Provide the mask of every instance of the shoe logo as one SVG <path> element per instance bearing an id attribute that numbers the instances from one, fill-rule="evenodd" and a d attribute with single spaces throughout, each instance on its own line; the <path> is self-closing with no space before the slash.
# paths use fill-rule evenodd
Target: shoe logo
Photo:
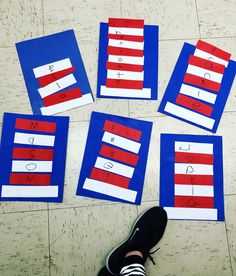
<path id="1" fill-rule="evenodd" d="M 137 228 L 136 228 L 133 234 L 130 239 L 131 240 L 132 240 L 136 233 L 137 232 L 141 229 Z"/>

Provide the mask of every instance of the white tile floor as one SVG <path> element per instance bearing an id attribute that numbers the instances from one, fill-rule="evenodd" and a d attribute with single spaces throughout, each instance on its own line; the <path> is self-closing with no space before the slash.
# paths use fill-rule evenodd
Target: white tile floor
<path id="1" fill-rule="evenodd" d="M 107 21 L 108 17 L 144 18 L 147 24 L 156 24 L 160 26 L 159 69 L 159 101 L 98 100 L 94 104 L 63 113 L 71 116 L 67 160 L 64 202 L 60 204 L 0 202 L 0 276 L 31 276 L 35 275 L 64 276 L 95 276 L 103 263 L 105 255 L 110 249 L 124 238 L 138 214 L 150 206 L 158 204 L 159 190 L 159 133 L 175 133 L 212 134 L 156 112 L 163 94 L 184 41 L 195 43 L 200 37 L 232 53 L 232 57 L 236 60 L 236 0 L 72 0 L 0 0 L 0 121 L 4 111 L 32 114 L 15 48 L 14 43 L 23 40 L 73 28 L 75 30 L 94 95 L 96 91 L 97 57 L 99 21 Z M 76 197 L 75 193 L 88 129 L 90 114 L 92 110 L 139 118 L 145 118 L 154 122 L 153 132 L 145 182 L 142 205 L 138 207 L 126 204 L 122 204 L 80 197 Z M 157 266 L 147 263 L 147 269 L 150 276 L 169 275 L 193 276 L 236 275 L 236 178 L 235 174 L 236 160 L 236 84 L 234 84 L 217 134 L 224 136 L 224 162 L 226 222 L 170 221 L 164 237 L 160 243 L 161 248 L 155 256 Z"/>

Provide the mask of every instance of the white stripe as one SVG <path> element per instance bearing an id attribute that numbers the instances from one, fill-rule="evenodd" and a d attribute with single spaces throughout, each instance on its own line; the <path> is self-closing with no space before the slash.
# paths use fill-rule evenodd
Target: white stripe
<path id="1" fill-rule="evenodd" d="M 107 70 L 107 78 L 113 79 L 117 79 L 132 80 L 139 80 L 143 81 L 144 77 L 144 72 L 138 72 L 126 71 L 112 70 L 108 69 L 110 70 Z"/>
<path id="2" fill-rule="evenodd" d="M 124 176 L 130 178 L 132 178 L 134 172 L 134 168 L 108 159 L 100 157 L 97 157 L 96 164 L 95 162 L 95 167 L 103 170 L 107 171 Z"/>
<path id="3" fill-rule="evenodd" d="M 19 185 L 3 185 L 2 187 L 2 191 L 1 196 L 4 197 L 13 197 L 26 198 L 30 197 L 34 198 L 38 198 L 42 197 L 43 198 L 47 198 L 58 197 L 58 186 L 53 185 L 47 186 L 39 186 Z"/>
<path id="4" fill-rule="evenodd" d="M 206 91 L 199 88 L 194 87 L 189 85 L 183 84 L 181 86 L 180 93 L 198 99 L 214 104 L 216 100 L 217 96 L 217 95 Z"/>
<path id="5" fill-rule="evenodd" d="M 143 36 L 144 34 L 144 29 L 142 28 L 134 28 L 118 27 L 109 27 L 108 29 L 108 33 L 111 34 L 124 35 L 128 35 Z"/>
<path id="6" fill-rule="evenodd" d="M 52 166 L 53 162 L 51 161 L 43 161 L 27 160 L 21 161 L 23 160 L 13 160 L 12 163 L 12 172 L 52 172 Z"/>
<path id="7" fill-rule="evenodd" d="M 105 131 L 103 137 L 102 136 L 102 141 L 113 145 L 129 151 L 131 152 L 138 153 L 140 148 L 141 144 L 137 142 L 131 140 L 120 136 L 109 132 Z"/>
<path id="8" fill-rule="evenodd" d="M 96 192 L 114 197 L 121 199 L 126 200 L 130 202 L 135 202 L 137 194 L 137 191 L 135 191 L 123 188 L 113 185 L 103 182 L 87 178 L 86 179 L 84 183 L 83 188 L 88 190 Z"/>
<path id="9" fill-rule="evenodd" d="M 198 153 L 209 154 L 213 154 L 213 144 L 211 143 L 205 143 L 189 142 L 175 141 L 175 151 L 178 152 L 185 152 Z"/>
<path id="10" fill-rule="evenodd" d="M 224 65 L 226 68 L 228 64 L 228 61 L 222 59 L 215 56 L 211 54 L 196 48 L 194 54 L 194 56 L 197 56 L 207 60 L 211 60 L 210 61 L 218 63 Z"/>
<path id="11" fill-rule="evenodd" d="M 144 56 L 142 57 L 123 56 L 114 55 L 110 55 L 108 56 L 108 60 L 109 62 L 120 63 L 130 64 L 139 65 L 144 65 Z"/>
<path id="12" fill-rule="evenodd" d="M 213 165 L 199 164 L 180 163 L 176 163 L 174 164 L 175 168 L 175 174 L 191 174 L 208 175 L 213 175 Z"/>
<path id="13" fill-rule="evenodd" d="M 174 187 L 175 191 L 175 195 L 190 196 L 199 196 L 214 197 L 214 190 L 213 186 L 201 185 L 181 185 L 175 184 Z"/>
<path id="14" fill-rule="evenodd" d="M 66 76 L 47 85 L 47 86 L 39 88 L 38 91 L 41 97 L 43 98 L 59 91 L 76 83 L 77 82 L 73 74 L 70 74 Z"/>
<path id="15" fill-rule="evenodd" d="M 147 88 L 139 89 L 141 90 L 133 89 L 128 89 L 112 88 L 108 88 L 105 86 L 101 86 L 100 90 L 100 94 L 104 96 L 124 97 L 131 98 L 141 98 L 139 99 L 146 98 L 151 98 L 151 89 Z"/>
<path id="16" fill-rule="evenodd" d="M 133 275 L 145 275 L 143 276 L 147 275 L 145 273 L 145 269 L 143 265 L 136 263 L 132 263 L 134 264 L 128 265 L 126 266 L 121 269 L 120 274 L 122 276 L 130 275 L 130 272 L 133 272 Z"/>
<path id="17" fill-rule="evenodd" d="M 29 133 L 23 133 L 15 132 L 14 141 L 14 143 L 22 144 L 35 145 L 50 146 L 54 146 L 55 136 L 51 135 L 45 135 Z"/>
<path id="18" fill-rule="evenodd" d="M 63 70 L 67 69 L 72 67 L 72 65 L 69 58 L 67 58 L 62 60 L 61 60 L 51 63 L 39 67 L 33 68 L 33 70 L 34 74 L 36 78 L 37 78 L 50 74 Z"/>
<path id="19" fill-rule="evenodd" d="M 86 105 L 93 102 L 93 99 L 91 93 L 87 93 L 89 94 L 82 95 L 82 97 L 68 101 L 56 104 L 51 106 L 45 107 L 40 108 L 42 115 L 52 115 L 61 112 L 71 109 L 81 106 Z"/>
<path id="20" fill-rule="evenodd" d="M 215 121 L 214 119 L 210 118 L 195 112 L 179 106 L 175 104 L 168 102 L 167 102 L 165 107 L 164 109 L 165 111 L 174 115 L 178 117 L 182 118 L 186 120 L 194 123 L 200 125 L 209 129 L 212 129 L 214 125 Z"/>
<path id="21" fill-rule="evenodd" d="M 109 39 L 108 44 L 109 46 L 118 47 L 133 49 L 143 50 L 144 48 L 144 42 L 136 42 L 124 40 Z"/>
<path id="22" fill-rule="evenodd" d="M 218 211 L 217 209 L 209 208 L 192 208 L 172 207 L 164 207 L 167 213 L 168 219 L 190 219 L 209 220 L 217 220 L 217 215 Z"/>
<path id="23" fill-rule="evenodd" d="M 223 76 L 224 75 L 210 70 L 209 70 L 196 66 L 189 64 L 187 68 L 187 73 L 201 77 L 218 83 L 221 83 Z"/>

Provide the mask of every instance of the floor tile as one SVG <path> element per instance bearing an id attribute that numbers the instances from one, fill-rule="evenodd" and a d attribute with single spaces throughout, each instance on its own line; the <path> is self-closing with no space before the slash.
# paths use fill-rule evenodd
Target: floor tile
<path id="1" fill-rule="evenodd" d="M 0 259 L 0 272 L 1 276 L 14 276 L 19 275 L 30 276 L 34 275 L 45 276 L 49 276 L 49 261 L 48 238 L 48 216 L 47 211 L 40 211 L 36 212 L 31 212 L 0 215 L 0 228 L 1 236 Z"/>

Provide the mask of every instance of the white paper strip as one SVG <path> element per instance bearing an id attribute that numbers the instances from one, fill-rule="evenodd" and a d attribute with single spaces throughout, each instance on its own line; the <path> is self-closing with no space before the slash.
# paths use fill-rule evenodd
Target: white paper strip
<path id="1" fill-rule="evenodd" d="M 45 135 L 29 133 L 25 133 L 15 132 L 14 141 L 14 143 L 22 144 L 35 145 L 50 146 L 54 146 L 55 136 L 51 135 Z"/>
<path id="2" fill-rule="evenodd" d="M 189 142 L 175 141 L 175 151 L 178 152 L 185 152 L 198 153 L 209 154 L 213 154 L 213 144 L 211 143 L 205 143 Z"/>
<path id="3" fill-rule="evenodd" d="M 185 95 L 190 96 L 197 99 L 202 100 L 206 102 L 214 104 L 216 100 L 217 96 L 217 95 L 206 91 L 199 88 L 184 84 L 181 85 L 180 93 Z"/>
<path id="4" fill-rule="evenodd" d="M 213 186 L 203 185 L 183 185 L 175 184 L 174 187 L 175 191 L 175 195 L 188 196 L 199 196 L 214 197 L 214 190 Z"/>
<path id="5" fill-rule="evenodd" d="M 137 191 L 132 191 L 134 190 L 127 189 L 113 185 L 99 181 L 87 178 L 86 179 L 84 183 L 83 188 L 88 190 L 96 192 L 114 197 L 121 199 L 126 200 L 130 202 L 135 202 L 137 194 Z"/>
<path id="6" fill-rule="evenodd" d="M 218 209 L 204 208 L 189 208 L 169 207 L 164 207 L 167 213 L 168 219 L 187 219 L 206 220 L 217 220 Z"/>
<path id="7" fill-rule="evenodd" d="M 67 69 L 72 67 L 72 65 L 69 58 L 67 58 L 62 60 L 61 60 L 44 65 L 39 67 L 33 68 L 33 73 L 34 71 L 35 78 L 37 78 L 50 74 L 63 70 Z"/>
<path id="8" fill-rule="evenodd" d="M 138 153 L 140 148 L 141 144 L 137 142 L 131 140 L 120 136 L 109 132 L 105 131 L 103 137 L 102 136 L 102 141 L 113 145 L 118 147 L 122 148 L 131 152 Z"/>
<path id="9" fill-rule="evenodd" d="M 43 198 L 47 198 L 58 197 L 58 186 L 51 185 L 49 186 L 39 186 L 19 185 L 3 185 L 2 187 L 2 191 L 1 196 L 4 197 L 11 197 L 28 198 L 32 197 L 33 198 L 38 198 L 42 197 Z"/>
<path id="10" fill-rule="evenodd" d="M 226 68 L 228 64 L 228 62 L 222 59 L 210 54 L 206 52 L 196 48 L 194 54 L 194 56 L 197 56 L 207 60 L 211 60 L 210 61 L 218 63 L 224 65 Z"/>
<path id="11" fill-rule="evenodd" d="M 138 80 L 143 81 L 144 77 L 144 72 L 135 72 L 127 71 L 111 70 L 107 70 L 107 78 L 112 79 L 116 79 L 133 80 Z"/>
<path id="12" fill-rule="evenodd" d="M 115 34 L 119 35 L 123 34 L 124 35 L 128 35 L 143 36 L 144 34 L 144 29 L 142 28 L 134 28 L 118 27 L 109 27 L 108 29 L 108 33 L 111 34 Z"/>
<path id="13" fill-rule="evenodd" d="M 108 60 L 109 62 L 120 63 L 130 64 L 139 65 L 144 65 L 144 57 L 138 57 L 126 56 L 110 55 L 108 56 Z"/>
<path id="14" fill-rule="evenodd" d="M 210 70 L 204 69 L 200 67 L 189 64 L 187 68 L 187 73 L 201 77 L 218 83 L 221 83 L 223 76 L 224 75 Z"/>
<path id="15" fill-rule="evenodd" d="M 49 84 L 46 86 L 38 89 L 38 91 L 41 97 L 43 98 L 59 91 L 76 83 L 77 82 L 73 74 L 70 74 L 66 76 Z"/>
<path id="16" fill-rule="evenodd" d="M 107 171 L 124 176 L 130 178 L 132 178 L 134 172 L 134 168 L 108 159 L 100 157 L 97 157 L 96 164 L 95 162 L 95 167 L 103 170 Z"/>
<path id="17" fill-rule="evenodd" d="M 146 98 L 151 98 L 151 89 L 147 88 L 139 89 L 141 90 L 132 89 L 128 89 L 112 88 L 108 88 L 105 86 L 101 86 L 100 90 L 100 94 L 104 96 L 124 97 L 131 98 L 141 98 L 139 99 Z"/>
<path id="18" fill-rule="evenodd" d="M 213 165 L 199 164 L 180 163 L 179 163 L 175 163 L 174 166 L 175 174 L 190 174 L 209 175 L 213 175 Z"/>
<path id="19" fill-rule="evenodd" d="M 144 42 L 136 42 L 124 40 L 109 39 L 108 44 L 109 46 L 118 47 L 133 49 L 143 50 L 144 48 Z"/>
<path id="20" fill-rule="evenodd" d="M 53 162 L 51 161 L 43 161 L 27 160 L 21 161 L 23 160 L 13 160 L 12 163 L 12 172 L 52 172 L 52 166 Z"/>
<path id="21" fill-rule="evenodd" d="M 88 104 L 92 103 L 93 101 L 93 99 L 91 93 L 88 93 L 79 98 L 64 102 L 57 104 L 51 106 L 45 107 L 40 108 L 42 115 L 52 115 L 61 112 L 71 109 Z"/>
<path id="22" fill-rule="evenodd" d="M 175 104 L 168 102 L 167 101 L 165 108 L 163 109 L 167 112 L 191 122 L 192 122 L 207 128 L 210 129 L 212 129 L 214 125 L 215 121 L 214 119 L 210 118 L 195 112 L 179 106 Z"/>

